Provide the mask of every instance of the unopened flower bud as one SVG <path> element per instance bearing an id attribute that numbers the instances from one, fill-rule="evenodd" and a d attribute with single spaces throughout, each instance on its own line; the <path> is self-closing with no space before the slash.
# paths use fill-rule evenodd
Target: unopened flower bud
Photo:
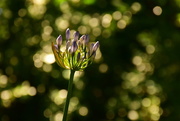
<path id="1" fill-rule="evenodd" d="M 77 31 L 75 32 L 74 33 L 74 41 L 77 41 L 79 36 L 79 32 Z"/>
<path id="2" fill-rule="evenodd" d="M 80 41 L 84 41 L 85 39 L 85 35 L 83 35 L 80 37 Z"/>
<path id="3" fill-rule="evenodd" d="M 70 52 L 71 54 L 75 52 L 78 48 L 76 41 L 73 41 L 72 46 L 71 44 Z"/>
<path id="4" fill-rule="evenodd" d="M 85 40 L 85 44 L 86 46 L 89 41 L 89 35 L 85 35 L 85 39 L 84 42 Z"/>
<path id="5" fill-rule="evenodd" d="M 93 45 L 92 52 L 96 52 L 97 48 L 98 50 L 99 45 L 99 41 L 98 41 Z"/>
<path id="6" fill-rule="evenodd" d="M 66 40 L 67 42 L 70 38 L 70 31 L 69 27 L 66 31 Z"/>
<path id="7" fill-rule="evenodd" d="M 59 49 L 62 43 L 62 37 L 63 36 L 59 35 L 56 40 L 56 42 L 58 46 Z"/>
<path id="8" fill-rule="evenodd" d="M 79 40 L 80 42 L 79 41 L 80 44 L 79 45 L 83 47 L 84 45 L 85 47 L 85 40 L 86 36 L 84 35 L 82 35 Z"/>

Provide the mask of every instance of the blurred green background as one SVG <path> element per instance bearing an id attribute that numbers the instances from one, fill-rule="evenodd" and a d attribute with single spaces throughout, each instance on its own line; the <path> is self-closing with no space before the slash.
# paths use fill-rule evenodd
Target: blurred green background
<path id="1" fill-rule="evenodd" d="M 100 41 L 100 46 L 94 63 L 82 72 L 76 72 L 74 83 L 73 93 L 69 110 L 69 120 L 72 121 L 165 121 L 180 121 L 180 115 L 180 40 L 180 0 L 142 0 L 140 1 L 124 0 L 32 0 L 0 0 L 0 121 L 61 121 L 62 117 L 62 112 L 67 91 L 67 87 L 69 76 L 69 71 L 60 68 L 55 62 L 51 47 L 51 42 L 54 42 L 60 33 L 65 39 L 65 29 L 70 28 L 72 32 L 77 30 L 82 34 L 90 34 L 90 41 Z"/>

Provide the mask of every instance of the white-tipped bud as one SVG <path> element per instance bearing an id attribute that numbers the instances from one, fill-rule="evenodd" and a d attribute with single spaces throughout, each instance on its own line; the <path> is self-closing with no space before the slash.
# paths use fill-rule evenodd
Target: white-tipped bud
<path id="1" fill-rule="evenodd" d="M 70 38 L 70 31 L 69 27 L 66 31 L 66 40 L 67 42 Z"/>
<path id="2" fill-rule="evenodd" d="M 79 40 L 81 44 L 82 47 L 85 46 L 85 40 L 86 36 L 84 35 L 82 35 Z"/>
<path id="3" fill-rule="evenodd" d="M 96 52 L 97 48 L 98 50 L 99 45 L 99 41 L 98 41 L 93 45 L 92 52 Z"/>
<path id="4" fill-rule="evenodd" d="M 58 48 L 61 46 L 62 42 L 62 37 L 63 36 L 59 35 L 56 40 L 56 42 L 58 46 Z"/>
<path id="5" fill-rule="evenodd" d="M 74 33 L 74 41 L 77 41 L 79 37 L 79 32 L 77 31 L 75 32 Z"/>

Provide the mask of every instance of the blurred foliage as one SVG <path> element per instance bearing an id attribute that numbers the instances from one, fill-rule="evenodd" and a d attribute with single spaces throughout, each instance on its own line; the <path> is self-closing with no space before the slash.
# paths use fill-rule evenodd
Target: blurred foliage
<path id="1" fill-rule="evenodd" d="M 64 102 L 66 97 L 69 71 L 61 69 L 55 62 L 51 47 L 51 42 L 54 41 L 59 34 L 63 34 L 68 27 L 73 31 L 77 30 L 82 34 L 89 34 L 92 41 L 100 41 L 101 46 L 97 54 L 95 62 L 83 72 L 76 72 L 74 83 L 73 95 L 70 106 L 70 115 L 69 119 L 72 121 L 131 121 L 135 120 L 142 121 L 176 121 L 180 120 L 180 98 L 178 95 L 180 83 L 180 60 L 179 48 L 180 42 L 180 0 L 159 0 L 157 1 L 149 0 L 140 1 L 122 0 L 35 0 L 1 0 L 0 3 L 0 121 L 61 121 Z"/>

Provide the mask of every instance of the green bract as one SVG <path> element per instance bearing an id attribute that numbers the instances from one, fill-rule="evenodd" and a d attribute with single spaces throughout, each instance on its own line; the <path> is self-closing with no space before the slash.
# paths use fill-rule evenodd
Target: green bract
<path id="1" fill-rule="evenodd" d="M 61 51 L 62 40 L 62 36 L 60 34 L 56 40 L 56 44 L 55 45 L 52 41 L 52 48 L 56 61 L 60 67 L 67 69 L 70 69 L 76 71 L 80 71 L 84 69 L 89 65 L 91 64 L 94 59 L 96 55 L 96 52 L 99 46 L 99 42 L 98 41 L 95 43 L 89 43 L 89 36 L 87 35 L 82 35 L 79 39 L 79 32 L 76 31 L 72 39 L 70 39 L 70 31 L 68 28 L 66 31 L 66 47 L 65 51 Z"/>

